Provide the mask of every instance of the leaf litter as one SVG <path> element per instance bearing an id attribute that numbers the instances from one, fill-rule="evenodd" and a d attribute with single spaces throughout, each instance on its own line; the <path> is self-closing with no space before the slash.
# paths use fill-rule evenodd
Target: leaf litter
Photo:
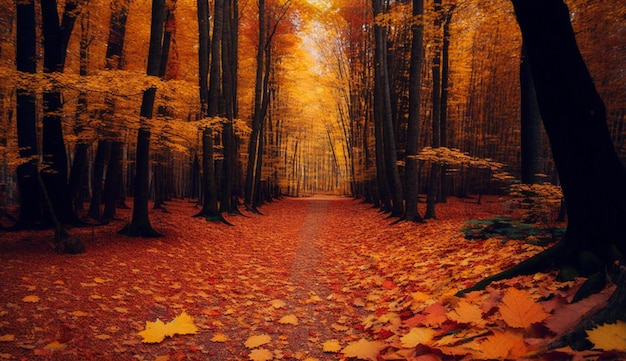
<path id="1" fill-rule="evenodd" d="M 595 351 L 582 353 L 566 348 L 549 352 L 545 347 L 576 324 L 581 318 L 604 304 L 613 290 L 609 288 L 578 305 L 568 303 L 582 281 L 557 283 L 554 274 L 523 276 L 493 284 L 484 291 L 468 293 L 462 300 L 453 296 L 457 291 L 539 252 L 544 248 L 521 241 L 467 241 L 460 231 L 467 219 L 489 218 L 502 212 L 502 200 L 492 196 L 481 206 L 456 198 L 438 207 L 438 219 L 423 224 L 401 223 L 392 226 L 386 216 L 350 198 L 321 198 L 285 199 L 262 207 L 264 215 L 228 216 L 235 228 L 190 217 L 197 212 L 192 203 L 178 199 L 167 204 L 168 213 L 153 211 L 151 219 L 156 229 L 167 236 L 159 239 L 132 239 L 116 235 L 123 221 L 93 228 L 73 229 L 71 233 L 84 239 L 88 252 L 77 256 L 57 255 L 47 248 L 47 232 L 0 233 L 0 353 L 3 359 L 28 359 L 38 355 L 67 359 L 174 360 L 182 359 L 257 360 L 401 360 L 518 359 L 598 356 L 604 351 L 624 352 L 623 324 L 601 326 L 587 333 L 597 343 Z M 153 328 L 158 329 L 152 343 L 145 343 L 141 333 Z M 120 217 L 130 218 L 130 211 L 120 209 Z"/>

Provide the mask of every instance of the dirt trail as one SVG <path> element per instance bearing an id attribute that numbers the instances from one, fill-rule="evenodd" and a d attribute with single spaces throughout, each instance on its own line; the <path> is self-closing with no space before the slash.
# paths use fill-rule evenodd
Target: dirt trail
<path id="1" fill-rule="evenodd" d="M 391 228 L 385 216 L 351 198 L 323 198 L 285 199 L 262 207 L 263 215 L 249 214 L 245 217 L 231 217 L 232 227 L 191 217 L 198 212 L 190 201 L 172 201 L 167 207 L 170 212 L 152 211 L 151 221 L 166 237 L 158 239 L 133 239 L 116 235 L 126 221 L 119 220 L 101 227 L 72 230 L 72 234 L 80 237 L 86 242 L 87 252 L 76 256 L 55 254 L 49 247 L 50 232 L 0 233 L 0 359 L 19 360 L 249 360 L 253 353 L 269 353 L 277 360 L 342 360 L 341 353 L 323 353 L 323 342 L 336 339 L 342 348 L 360 338 L 385 340 L 397 329 L 386 321 L 376 326 L 376 332 L 367 329 L 374 313 L 383 318 L 405 301 L 407 292 L 418 290 L 436 295 L 489 271 L 488 264 L 475 272 L 463 271 L 464 276 L 451 280 L 450 275 L 463 256 L 456 238 L 464 217 L 455 216 L 453 221 L 435 221 L 433 228 L 401 223 Z M 145 344 L 137 333 L 158 318 L 168 323 L 183 311 L 192 316 L 198 328 L 198 334 L 167 337 L 160 343 Z M 252 346 L 245 346 L 251 336 L 264 336 L 268 342 Z M 406 257 L 420 252 L 437 257 L 421 258 Z M 129 220 L 131 211 L 120 210 L 120 219 Z M 479 244 L 474 252 L 485 252 Z M 518 248 L 508 247 L 521 255 Z"/>

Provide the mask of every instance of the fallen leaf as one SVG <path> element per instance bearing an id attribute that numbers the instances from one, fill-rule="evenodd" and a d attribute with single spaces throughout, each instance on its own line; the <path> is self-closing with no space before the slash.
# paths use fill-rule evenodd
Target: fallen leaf
<path id="1" fill-rule="evenodd" d="M 281 324 L 285 324 L 298 325 L 298 321 L 296 316 L 292 314 L 284 316 L 278 321 Z"/>
<path id="2" fill-rule="evenodd" d="M 513 332 L 504 332 L 494 331 L 493 335 L 488 336 L 484 341 L 479 343 L 480 347 L 479 348 L 481 358 L 492 359 L 511 359 L 509 358 L 517 359 L 527 353 L 527 348 L 521 335 Z"/>
<path id="3" fill-rule="evenodd" d="M 534 323 L 541 322 L 547 318 L 550 315 L 544 311 L 541 305 L 535 302 L 528 291 L 517 289 L 513 287 L 507 289 L 505 294 L 502 299 L 502 304 L 499 308 L 502 319 L 510 326 L 516 328 L 528 328 Z"/>
<path id="4" fill-rule="evenodd" d="M 81 317 L 89 315 L 88 313 L 81 311 L 74 311 L 70 314 L 74 315 L 72 316 Z"/>
<path id="5" fill-rule="evenodd" d="M 250 336 L 246 341 L 244 344 L 247 348 L 251 349 L 268 343 L 271 341 L 271 337 L 269 335 L 265 334 L 261 334 L 261 335 Z"/>
<path id="6" fill-rule="evenodd" d="M 335 339 L 331 340 L 330 340 L 323 343 L 323 352 L 338 352 L 341 350 L 341 346 L 338 340 L 333 340 Z"/>
<path id="7" fill-rule="evenodd" d="M 400 339 L 402 347 L 407 348 L 414 348 L 421 344 L 425 344 L 432 340 L 437 331 L 433 329 L 425 328 L 412 328 L 409 333 L 401 337 Z"/>
<path id="8" fill-rule="evenodd" d="M 347 357 L 354 357 L 359 359 L 366 360 L 376 361 L 379 350 L 382 347 L 383 343 L 382 341 L 369 341 L 363 338 L 358 341 L 350 342 L 341 352 Z"/>
<path id="9" fill-rule="evenodd" d="M 271 360 L 275 357 L 274 356 L 272 352 L 266 349 L 260 348 L 262 349 L 255 349 L 249 354 L 249 358 L 254 361 L 267 361 Z"/>
<path id="10" fill-rule="evenodd" d="M 7 334 L 0 336 L 0 342 L 7 342 L 14 341 L 15 339 L 15 335 L 11 334 Z"/>
<path id="11" fill-rule="evenodd" d="M 614 324 L 605 324 L 591 330 L 586 331 L 588 340 L 594 344 L 594 348 L 606 351 L 611 351 L 626 352 L 626 322 L 618 321 Z"/>
<path id="12" fill-rule="evenodd" d="M 470 303 L 463 300 L 458 303 L 454 309 L 446 314 L 449 319 L 458 323 L 481 325 L 485 323 L 482 317 L 482 311 L 479 306 Z"/>
<path id="13" fill-rule="evenodd" d="M 221 343 L 228 341 L 228 337 L 225 335 L 221 333 L 216 333 L 211 339 L 212 342 L 216 342 Z"/>
<path id="14" fill-rule="evenodd" d="M 44 349 L 52 351 L 56 351 L 60 350 L 65 349 L 67 345 L 58 341 L 54 341 L 44 346 Z"/>
<path id="15" fill-rule="evenodd" d="M 275 299 L 269 302 L 275 309 L 279 309 L 285 307 L 286 305 L 287 304 L 283 301 L 279 299 Z"/>
<path id="16" fill-rule="evenodd" d="M 180 315 L 170 322 L 166 324 L 158 318 L 155 322 L 146 321 L 146 327 L 144 331 L 139 332 L 139 335 L 143 337 L 142 343 L 159 343 L 167 336 L 173 336 L 177 334 L 183 335 L 184 334 L 193 334 L 197 333 L 197 328 L 193 322 L 193 318 L 183 311 Z"/>
<path id="17" fill-rule="evenodd" d="M 107 334 L 101 334 L 94 337 L 101 340 L 107 340 L 111 338 L 111 336 Z"/>
<path id="18" fill-rule="evenodd" d="M 32 303 L 36 303 L 40 301 L 40 300 L 39 296 L 33 295 L 27 295 L 29 296 L 25 296 L 22 300 L 23 302 Z"/>

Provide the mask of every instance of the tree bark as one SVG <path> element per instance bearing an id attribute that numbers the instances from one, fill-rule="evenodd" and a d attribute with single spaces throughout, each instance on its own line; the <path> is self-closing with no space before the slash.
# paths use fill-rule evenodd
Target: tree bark
<path id="1" fill-rule="evenodd" d="M 423 60 L 423 37 L 424 27 L 423 23 L 412 25 L 412 37 L 410 67 L 409 82 L 409 117 L 408 121 L 406 155 L 407 154 L 405 170 L 406 183 L 406 201 L 405 212 L 402 218 L 408 221 L 422 221 L 418 208 L 419 189 L 418 184 L 418 160 L 416 156 L 418 152 L 420 107 L 421 101 L 421 71 Z M 413 0 L 413 17 L 421 17 L 424 13 L 424 5 L 423 0 Z"/>
<path id="2" fill-rule="evenodd" d="M 26 161 L 17 167 L 17 180 L 20 196 L 18 221 L 14 227 L 18 229 L 31 227 L 42 220 L 41 204 L 41 195 L 37 179 L 37 157 L 39 150 L 37 139 L 37 122 L 35 100 L 35 95 L 26 89 L 18 88 L 16 92 L 17 139 L 20 157 Z M 17 23 L 16 30 L 17 34 L 16 45 L 16 63 L 18 71 L 32 74 L 36 73 L 36 21 L 34 0 L 29 1 L 21 1 L 16 3 L 16 19 Z"/>
<path id="3" fill-rule="evenodd" d="M 150 135 L 150 128 L 143 123 L 137 134 L 136 163 L 136 168 L 134 194 L 134 203 L 131 223 L 123 228 L 119 233 L 134 237 L 157 237 L 162 236 L 153 229 L 150 223 L 148 211 L 149 191 Z M 166 11 L 165 0 L 152 0 L 152 16 L 147 71 L 148 76 L 159 76 L 163 48 L 164 28 L 166 17 Z M 142 122 L 146 122 L 153 117 L 156 90 L 155 86 L 144 90 L 140 114 Z"/>
<path id="4" fill-rule="evenodd" d="M 522 183 L 529 184 L 540 183 L 546 179 L 539 176 L 543 171 L 542 164 L 543 160 L 542 153 L 543 149 L 542 142 L 542 123 L 540 111 L 537 102 L 534 84 L 530 67 L 530 63 L 527 58 L 525 47 L 523 46 L 520 69 L 521 99 L 521 177 Z"/>

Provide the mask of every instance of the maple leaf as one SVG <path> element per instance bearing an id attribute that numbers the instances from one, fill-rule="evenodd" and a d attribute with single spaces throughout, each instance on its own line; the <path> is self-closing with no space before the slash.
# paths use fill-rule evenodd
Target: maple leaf
<path id="1" fill-rule="evenodd" d="M 265 334 L 261 334 L 261 335 L 250 336 L 246 341 L 244 344 L 247 348 L 251 349 L 268 343 L 271 341 L 271 337 L 269 335 Z"/>
<path id="2" fill-rule="evenodd" d="M 369 341 L 363 338 L 358 341 L 352 342 L 347 345 L 341 352 L 347 357 L 353 357 L 364 360 L 369 360 L 376 361 L 379 350 L 382 347 L 383 343 L 382 341 Z"/>
<path id="3" fill-rule="evenodd" d="M 330 340 L 323 343 L 323 352 L 337 352 L 341 350 L 341 346 L 338 340 L 336 340 L 332 339 L 334 340 Z"/>
<path id="4" fill-rule="evenodd" d="M 276 309 L 282 308 L 286 306 L 286 303 L 283 301 L 279 299 L 275 299 L 271 301 L 270 300 L 270 304 Z"/>
<path id="5" fill-rule="evenodd" d="M 471 348 L 477 348 L 482 358 L 491 359 L 497 359 L 518 358 L 526 354 L 527 350 L 523 337 L 518 333 L 494 331 L 493 335 L 488 336 L 484 341 L 479 343 L 478 346 L 475 344 L 467 346 Z"/>
<path id="6" fill-rule="evenodd" d="M 544 311 L 541 305 L 536 303 L 532 298 L 529 292 L 524 290 L 519 290 L 511 286 L 506 292 L 502 299 L 502 304 L 499 308 L 502 319 L 510 326 L 516 328 L 528 328 L 534 323 L 542 322 L 550 315 Z"/>
<path id="7" fill-rule="evenodd" d="M 176 334 L 193 334 L 197 333 L 197 328 L 193 322 L 193 318 L 183 311 L 180 315 L 170 322 L 166 324 L 158 318 L 155 322 L 146 321 L 146 329 L 138 333 L 143 337 L 142 343 L 159 343 L 167 336 L 173 336 Z"/>
<path id="8" fill-rule="evenodd" d="M 262 349 L 256 349 L 252 351 L 249 355 L 249 358 L 254 361 L 267 361 L 271 360 L 275 357 L 274 356 L 272 352 L 266 349 L 260 348 Z"/>
<path id="9" fill-rule="evenodd" d="M 211 339 L 212 342 L 217 342 L 222 343 L 228 341 L 228 337 L 225 335 L 221 333 L 216 333 Z"/>
<path id="10" fill-rule="evenodd" d="M 588 340 L 594 344 L 594 348 L 606 351 L 611 351 L 626 352 L 626 322 L 618 321 L 614 324 L 605 324 L 591 330 L 586 331 Z"/>
<path id="11" fill-rule="evenodd" d="M 281 324 L 285 324 L 298 325 L 298 321 L 296 316 L 292 314 L 284 316 L 278 321 Z"/>
<path id="12" fill-rule="evenodd" d="M 484 324 L 484 321 L 482 317 L 482 311 L 479 306 L 470 303 L 464 300 L 463 300 L 458 303 L 454 309 L 446 314 L 449 319 L 456 322 L 461 323 L 480 325 Z"/>
<path id="13" fill-rule="evenodd" d="M 437 333 L 435 330 L 427 328 L 412 328 L 409 333 L 405 335 L 400 338 L 401 343 L 403 348 L 414 348 L 420 344 L 424 344 L 432 340 L 433 336 Z"/>

